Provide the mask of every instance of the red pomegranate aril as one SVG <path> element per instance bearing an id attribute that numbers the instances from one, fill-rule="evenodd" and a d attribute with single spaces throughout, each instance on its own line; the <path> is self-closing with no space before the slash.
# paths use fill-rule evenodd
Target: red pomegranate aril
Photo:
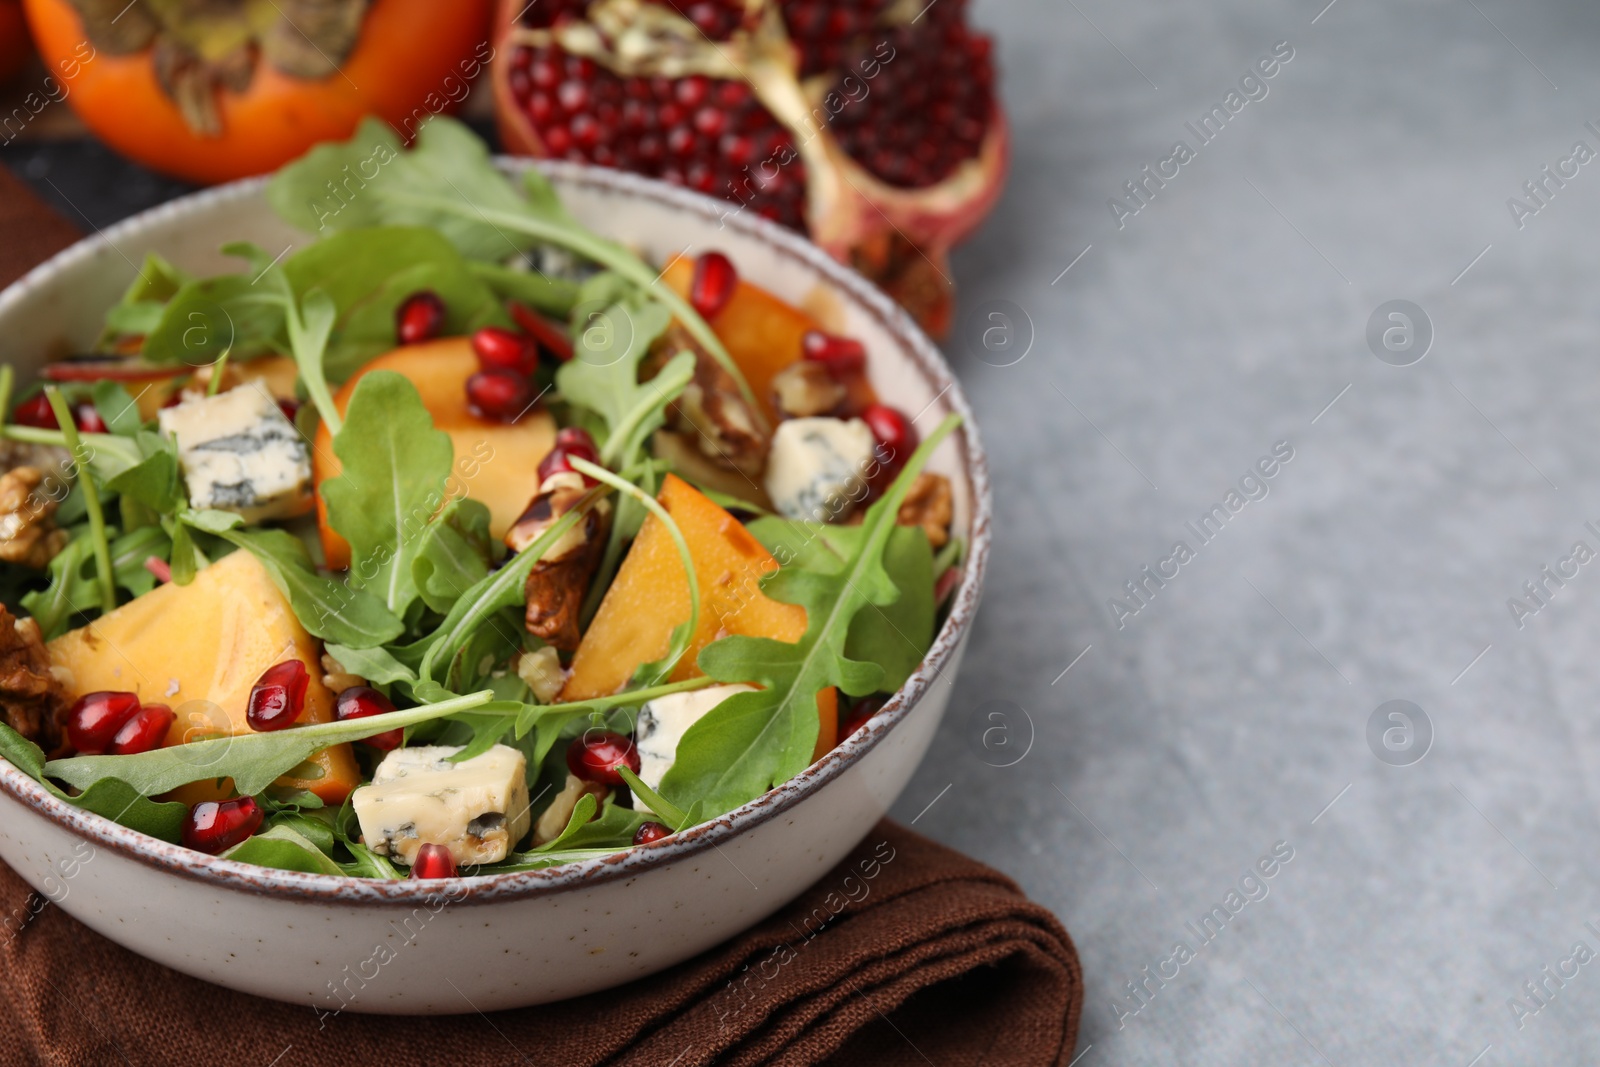
<path id="1" fill-rule="evenodd" d="M 446 846 L 430 843 L 425 843 L 420 846 L 413 862 L 410 875 L 414 879 L 431 879 L 455 877 L 458 871 L 454 856 Z"/>
<path id="2" fill-rule="evenodd" d="M 897 409 L 881 404 L 870 404 L 862 411 L 860 416 L 867 424 L 879 445 L 877 457 L 883 469 L 897 473 L 904 465 L 918 444 L 918 434 L 908 418 Z"/>
<path id="3" fill-rule="evenodd" d="M 836 379 L 845 377 L 863 370 L 866 362 L 866 349 L 860 341 L 811 329 L 802 336 L 802 350 L 804 358 L 823 364 Z"/>
<path id="4" fill-rule="evenodd" d="M 646 821 L 636 830 L 633 840 L 633 845 L 641 845 L 650 843 L 670 836 L 673 832 L 670 828 L 660 822 Z"/>
<path id="5" fill-rule="evenodd" d="M 625 781 L 615 768 L 619 765 L 625 765 L 637 776 L 641 766 L 640 755 L 630 738 L 611 731 L 592 729 L 570 743 L 566 757 L 568 767 L 573 775 L 585 781 L 613 786 L 625 785 Z"/>
<path id="6" fill-rule="evenodd" d="M 935 583 L 934 598 L 935 607 L 940 606 L 951 594 L 960 582 L 962 572 L 960 567 L 951 566 L 942 573 Z"/>
<path id="7" fill-rule="evenodd" d="M 538 357 L 536 344 L 529 337 L 498 327 L 483 327 L 472 335 L 471 344 L 481 367 L 486 370 L 502 370 L 526 376 L 532 374 L 537 368 Z"/>
<path id="8" fill-rule="evenodd" d="M 368 686 L 355 686 L 342 690 L 337 696 L 335 702 L 335 719 L 341 722 L 389 713 L 395 710 L 393 703 L 381 692 Z M 401 746 L 404 738 L 404 728 L 396 728 L 364 739 L 365 743 L 380 750 L 389 751 Z"/>
<path id="9" fill-rule="evenodd" d="M 246 717 L 251 728 L 259 732 L 275 731 L 291 726 L 304 710 L 309 674 L 304 663 L 296 658 L 276 664 L 265 671 L 252 689 L 247 702 Z"/>
<path id="10" fill-rule="evenodd" d="M 542 349 L 548 352 L 560 362 L 570 361 L 574 353 L 571 339 L 564 330 L 543 317 L 540 313 L 516 301 L 511 301 L 508 305 L 509 312 L 520 328 L 533 337 Z"/>
<path id="11" fill-rule="evenodd" d="M 110 754 L 127 755 L 145 752 L 161 747 L 171 727 L 176 720 L 176 714 L 165 704 L 147 704 L 126 721 L 116 734 L 110 746 Z"/>
<path id="12" fill-rule="evenodd" d="M 122 691 L 96 691 L 81 696 L 71 707 L 67 723 L 68 740 L 79 754 L 90 755 L 104 754 L 109 749 L 122 726 L 141 709 L 138 694 Z"/>
<path id="13" fill-rule="evenodd" d="M 432 290 L 421 290 L 406 297 L 396 309 L 396 333 L 398 342 L 403 345 L 415 344 L 432 339 L 438 336 L 443 326 L 446 308 L 441 299 Z"/>
<path id="14" fill-rule="evenodd" d="M 152 555 L 146 558 L 143 564 L 144 569 L 151 574 L 161 583 L 167 583 L 171 581 L 171 571 L 169 563 L 157 556 Z"/>
<path id="15" fill-rule="evenodd" d="M 221 801 L 204 801 L 191 808 L 182 830 L 182 841 L 185 846 L 194 850 L 215 855 L 223 852 L 249 838 L 261 827 L 265 814 L 253 797 L 245 796 Z"/>
<path id="16" fill-rule="evenodd" d="M 597 448 L 590 434 L 580 427 L 567 427 L 558 432 L 555 447 L 540 462 L 537 473 L 541 484 L 553 474 L 576 471 L 569 460 L 574 457 L 599 465 L 600 459 Z M 587 486 L 598 484 L 597 480 L 586 475 L 582 475 Z"/>
<path id="17" fill-rule="evenodd" d="M 285 398 L 277 398 L 276 403 L 280 411 L 292 423 L 295 421 L 301 406 L 297 400 Z"/>
<path id="18" fill-rule="evenodd" d="M 702 254 L 696 261 L 691 286 L 691 304 L 703 318 L 711 319 L 724 308 L 731 298 L 739 280 L 736 269 L 726 255 L 713 251 Z"/>
<path id="19" fill-rule="evenodd" d="M 875 715 L 880 711 L 886 702 L 886 697 L 869 697 L 858 702 L 841 724 L 839 730 L 839 738 L 841 742 L 860 729 Z"/>
<path id="20" fill-rule="evenodd" d="M 74 420 L 76 427 L 80 432 L 91 433 L 108 433 L 107 425 L 93 404 L 88 402 L 83 402 L 73 406 Z"/>
<path id="21" fill-rule="evenodd" d="M 484 418 L 504 422 L 513 422 L 528 409 L 534 398 L 532 386 L 525 376 L 502 370 L 483 370 L 467 378 L 465 389 L 469 405 L 476 414 Z"/>
<path id="22" fill-rule="evenodd" d="M 13 413 L 12 420 L 16 425 L 46 429 L 59 429 L 59 423 L 49 402 L 48 397 L 41 393 L 19 405 Z"/>

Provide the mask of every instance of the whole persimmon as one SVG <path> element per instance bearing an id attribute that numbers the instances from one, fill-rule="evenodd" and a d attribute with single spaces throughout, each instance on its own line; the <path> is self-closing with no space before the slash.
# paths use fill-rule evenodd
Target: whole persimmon
<path id="1" fill-rule="evenodd" d="M 431 114 L 453 112 L 494 52 L 488 36 L 491 0 L 275 0 L 176 0 L 158 5 L 76 0 L 22 0 L 45 67 L 63 72 L 68 103 L 91 130 L 113 149 L 153 169 L 191 181 L 212 183 L 268 172 L 323 140 L 348 138 L 364 115 L 377 115 L 408 137 Z"/>

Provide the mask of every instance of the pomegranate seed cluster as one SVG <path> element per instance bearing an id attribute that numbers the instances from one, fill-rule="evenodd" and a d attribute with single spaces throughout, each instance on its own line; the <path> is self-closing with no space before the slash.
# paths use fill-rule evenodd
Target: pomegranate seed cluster
<path id="1" fill-rule="evenodd" d="M 551 47 L 522 47 L 514 53 L 509 81 L 514 98 L 526 110 L 551 156 L 622 168 L 710 194 L 737 200 L 764 216 L 798 229 L 804 225 L 805 173 L 790 133 L 760 104 L 744 82 L 692 75 L 676 80 L 663 77 L 620 77 L 586 58 Z"/>

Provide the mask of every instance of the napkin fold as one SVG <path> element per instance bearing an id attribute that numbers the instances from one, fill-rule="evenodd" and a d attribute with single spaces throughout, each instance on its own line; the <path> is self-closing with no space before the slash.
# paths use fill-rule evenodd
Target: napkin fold
<path id="1" fill-rule="evenodd" d="M 322 1016 L 312 1007 L 263 1000 L 185 976 L 135 955 L 85 928 L 0 865 L 0 1064 L 101 1065 L 237 1064 L 276 1067 L 332 1063 L 380 1063 L 386 1066 L 527 1064 L 553 1067 L 862 1064 L 874 1067 L 1067 1066 L 1073 1054 L 1085 987 L 1075 947 L 1057 919 L 995 870 L 885 820 L 843 861 L 787 908 L 717 948 L 653 977 L 574 1000 L 514 1011 L 441 1017 Z M 0 166 L 0 284 L 6 284 L 78 236 L 75 229 Z"/>

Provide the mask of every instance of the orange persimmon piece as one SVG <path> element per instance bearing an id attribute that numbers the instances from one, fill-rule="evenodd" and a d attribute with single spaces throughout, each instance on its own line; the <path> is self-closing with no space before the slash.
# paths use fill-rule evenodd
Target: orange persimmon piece
<path id="1" fill-rule="evenodd" d="M 179 715 L 164 743 L 175 745 L 210 734 L 244 735 L 253 732 L 245 716 L 249 693 L 265 669 L 291 658 L 302 661 L 309 675 L 302 723 L 323 723 L 333 719 L 333 696 L 322 681 L 321 644 L 303 628 L 262 564 L 246 549 L 236 550 L 200 572 L 188 586 L 167 583 L 103 616 L 48 643 L 51 665 L 64 675 L 74 696 L 103 689 L 135 692 L 142 702 L 168 704 Z M 307 763 L 316 769 L 307 777 L 281 777 L 277 785 L 293 790 L 307 790 L 338 806 L 361 780 L 350 745 L 342 744 L 318 751 Z M 189 803 L 229 795 L 209 780 L 174 790 L 173 798 Z"/>
<path id="2" fill-rule="evenodd" d="M 465 393 L 465 380 L 480 369 L 468 337 L 452 337 L 400 347 L 374 359 L 345 382 L 334 396 L 335 407 L 344 414 L 359 380 L 374 370 L 389 370 L 399 373 L 415 385 L 436 427 L 450 435 L 454 448 L 454 464 L 445 494 L 478 500 L 490 509 L 490 535 L 499 539 L 520 516 L 538 489 L 537 466 L 554 445 L 555 424 L 543 406 L 526 412 L 513 425 L 481 418 L 470 410 Z M 342 466 L 333 449 L 331 436 L 325 424 L 318 428 L 312 459 L 319 533 L 327 565 L 334 570 L 349 567 L 349 544 L 329 524 L 320 485 L 340 473 Z"/>
<path id="3" fill-rule="evenodd" d="M 762 288 L 741 279 L 725 307 L 708 322 L 746 378 L 769 420 L 777 421 L 780 415 L 773 403 L 772 380 L 777 373 L 802 357 L 802 338 L 807 331 L 824 329 L 815 318 Z M 679 255 L 665 270 L 661 279 L 687 300 L 694 272 L 694 260 Z M 870 387 L 863 378 L 850 389 L 854 407 L 874 402 Z"/>

